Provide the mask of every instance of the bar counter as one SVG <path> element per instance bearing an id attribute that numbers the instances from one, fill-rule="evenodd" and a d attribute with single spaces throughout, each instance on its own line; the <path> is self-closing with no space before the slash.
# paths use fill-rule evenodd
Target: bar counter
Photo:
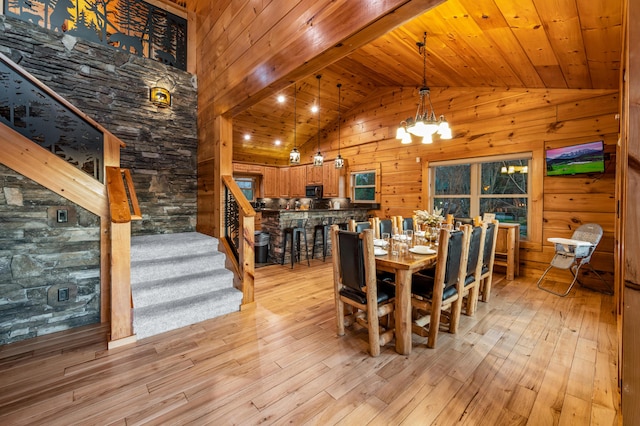
<path id="1" fill-rule="evenodd" d="M 283 229 L 289 227 L 294 222 L 300 219 L 307 220 L 306 226 L 307 244 L 310 259 L 313 247 L 313 234 L 315 226 L 321 224 L 328 223 L 329 218 L 333 218 L 333 223 L 347 223 L 351 219 L 358 221 L 363 221 L 367 220 L 368 208 L 342 208 L 340 209 L 310 209 L 306 210 L 282 209 L 264 209 L 260 210 L 262 214 L 262 232 L 269 233 L 269 243 L 268 262 L 273 263 L 281 263 L 282 255 L 283 240 L 282 242 Z M 320 233 L 318 233 L 314 257 L 322 259 L 322 239 Z M 290 264 L 290 243 L 287 243 L 287 253 L 285 253 L 284 264 Z M 301 238 L 301 260 L 306 266 L 306 260 L 304 250 L 304 239 Z M 327 256 L 331 253 L 329 236 L 327 243 Z"/>

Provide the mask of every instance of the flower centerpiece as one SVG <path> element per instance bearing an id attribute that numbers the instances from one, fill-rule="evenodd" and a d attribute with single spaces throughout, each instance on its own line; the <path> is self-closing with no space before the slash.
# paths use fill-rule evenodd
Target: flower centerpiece
<path id="1" fill-rule="evenodd" d="M 430 227 L 435 227 L 440 225 L 444 221 L 444 217 L 442 215 L 442 209 L 435 208 L 432 213 L 425 210 L 418 210 L 414 211 L 418 224 L 423 224 Z"/>

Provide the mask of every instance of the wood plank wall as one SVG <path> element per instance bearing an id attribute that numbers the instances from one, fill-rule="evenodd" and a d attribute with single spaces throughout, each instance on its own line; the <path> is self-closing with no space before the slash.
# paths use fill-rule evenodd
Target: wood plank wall
<path id="1" fill-rule="evenodd" d="M 534 169 L 533 207 L 537 213 L 536 223 L 531 224 L 533 240 L 522 244 L 523 272 L 537 276 L 551 259 L 552 248 L 544 242 L 549 235 L 569 235 L 578 224 L 594 221 L 604 224 L 606 235 L 593 261 L 599 270 L 613 272 L 613 202 L 614 149 L 618 136 L 618 123 L 614 115 L 618 112 L 617 90 L 570 90 L 466 88 L 432 88 L 431 92 L 437 114 L 446 114 L 456 139 L 427 146 L 417 144 L 402 146 L 393 137 L 399 121 L 415 114 L 417 88 L 381 88 L 343 118 L 342 133 L 342 153 L 352 168 L 380 162 L 382 173 L 381 211 L 373 212 L 383 217 L 393 214 L 409 215 L 414 209 L 426 207 L 426 166 L 431 161 L 529 151 L 533 153 Z M 340 19 L 333 19 L 339 4 L 343 9 L 352 3 L 341 1 L 318 12 L 304 29 L 287 24 L 300 15 L 314 11 L 315 1 L 286 1 L 275 10 L 273 2 L 264 4 L 259 11 L 253 2 L 240 2 L 199 0 L 186 6 L 196 15 L 197 72 L 199 80 L 199 182 L 206 182 L 215 150 L 210 149 L 212 143 L 229 144 L 215 133 L 215 116 L 235 111 L 345 55 L 341 48 L 329 49 L 354 36 L 354 28 L 368 28 L 369 41 L 377 33 L 391 29 L 390 22 L 368 24 L 403 2 L 385 2 L 385 10 L 364 8 L 351 14 L 340 13 Z M 544 179 L 544 148 L 604 139 L 611 158 L 604 176 Z M 337 140 L 331 133 L 324 136 L 322 149 L 327 159 L 333 159 L 337 153 Z M 410 1 L 401 7 L 425 10 L 439 1 Z M 308 45 L 308 35 L 314 31 L 322 31 L 324 45 Z M 211 229 L 210 216 L 199 212 L 199 226 Z M 400 13 L 393 14 L 397 25 L 417 11 L 406 9 L 406 17 Z M 314 148 L 302 146 L 302 156 L 311 155 Z M 350 45 L 354 48 L 365 41 L 363 36 Z M 214 203 L 212 199 L 199 201 L 199 205 Z"/>
<path id="2" fill-rule="evenodd" d="M 532 208 L 536 214 L 530 227 L 531 239 L 521 243 L 522 273 L 538 277 L 548 265 L 554 253 L 553 246 L 545 241 L 551 236 L 569 237 L 580 224 L 594 222 L 604 227 L 605 235 L 592 261 L 597 270 L 606 272 L 606 279 L 612 283 L 615 209 L 615 149 L 618 138 L 618 92 L 610 90 L 574 90 L 459 88 L 432 89 L 435 112 L 445 114 L 455 137 L 449 141 L 436 140 L 430 145 L 419 144 L 403 145 L 394 137 L 397 125 L 403 118 L 413 115 L 417 94 L 414 88 L 381 88 L 368 100 L 344 115 L 341 130 L 341 152 L 351 168 L 363 169 L 379 162 L 381 169 L 381 208 L 373 213 L 383 218 L 398 214 L 408 216 L 416 209 L 426 208 L 428 200 L 428 162 L 526 152 L 533 152 Z M 607 157 L 605 174 L 582 175 L 566 177 L 545 177 L 544 149 L 604 139 Z M 322 140 L 321 148 L 328 160 L 337 156 L 337 134 L 329 131 Z M 317 147 L 304 145 L 301 150 L 303 156 L 310 155 Z M 589 280 L 589 284 L 598 285 L 598 281 Z"/>
<path id="3" fill-rule="evenodd" d="M 228 128 L 220 125 L 219 116 L 225 116 L 227 120 L 236 112 L 241 110 L 304 76 L 314 73 L 409 19 L 442 2 L 444 0 L 390 0 L 372 3 L 367 0 L 340 0 L 336 1 L 290 0 L 275 2 L 193 0 L 186 5 L 189 15 L 189 44 L 195 47 L 198 82 L 198 230 L 216 236 L 220 220 L 216 208 L 219 194 L 212 190 L 217 184 L 215 178 L 225 171 L 215 168 L 222 161 L 214 159 L 220 150 L 228 148 L 233 142 L 226 137 Z"/>

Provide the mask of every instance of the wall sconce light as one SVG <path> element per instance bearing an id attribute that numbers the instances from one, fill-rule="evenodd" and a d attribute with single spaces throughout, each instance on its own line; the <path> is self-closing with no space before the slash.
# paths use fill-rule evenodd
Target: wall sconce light
<path id="1" fill-rule="evenodd" d="M 171 96 L 170 91 L 166 89 L 161 87 L 152 87 L 150 90 L 150 101 L 158 107 L 162 108 L 166 108 L 171 106 Z"/>

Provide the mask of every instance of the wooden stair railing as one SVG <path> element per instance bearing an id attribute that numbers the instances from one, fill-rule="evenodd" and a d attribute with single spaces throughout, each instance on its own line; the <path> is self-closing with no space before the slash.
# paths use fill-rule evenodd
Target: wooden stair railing
<path id="1" fill-rule="evenodd" d="M 131 246 L 131 219 L 141 219 L 141 213 L 129 170 L 116 167 L 106 167 L 106 184 L 110 210 L 111 224 L 111 240 L 110 248 L 112 289 L 111 294 L 111 327 L 110 348 L 125 344 L 133 339 L 131 278 L 130 250 Z"/>
<path id="2" fill-rule="evenodd" d="M 54 99 L 66 109 L 80 117 L 103 135 L 103 163 L 110 176 L 104 184 L 19 133 L 5 124 L 0 124 L 0 163 L 18 172 L 28 178 L 100 217 L 101 253 L 100 265 L 101 285 L 101 322 L 111 321 L 109 348 L 125 344 L 134 339 L 131 320 L 130 263 L 130 220 L 140 218 L 140 212 L 129 171 L 120 169 L 120 149 L 126 146 L 124 142 L 0 52 L 0 60 L 41 90 L 45 95 Z M 113 192 L 110 203 L 107 194 L 108 180 L 119 187 L 108 189 Z M 129 207 L 133 208 L 133 215 L 129 214 Z M 130 204 L 126 197 L 127 193 L 131 199 Z M 126 223 L 120 221 L 127 217 Z M 126 182 L 126 190 L 123 180 L 123 176 Z"/>
<path id="3" fill-rule="evenodd" d="M 224 236 L 221 240 L 230 259 L 237 279 L 233 284 L 243 292 L 243 309 L 254 304 L 254 280 L 255 264 L 254 249 L 255 211 L 238 186 L 232 176 L 224 175 L 220 178 L 225 189 L 224 224 Z"/>

